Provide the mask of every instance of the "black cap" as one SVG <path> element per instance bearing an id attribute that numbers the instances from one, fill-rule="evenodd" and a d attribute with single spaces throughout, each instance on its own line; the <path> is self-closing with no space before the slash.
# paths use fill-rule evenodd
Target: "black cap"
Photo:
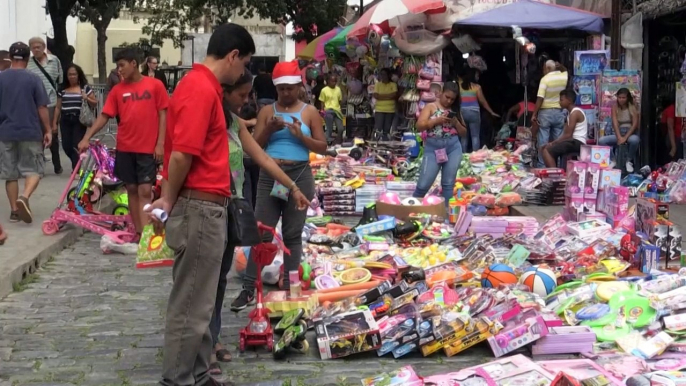
<path id="1" fill-rule="evenodd" d="M 18 60 L 27 60 L 30 56 L 30 50 L 29 46 L 24 43 L 20 42 L 16 42 L 9 47 L 9 52 L 11 59 Z"/>

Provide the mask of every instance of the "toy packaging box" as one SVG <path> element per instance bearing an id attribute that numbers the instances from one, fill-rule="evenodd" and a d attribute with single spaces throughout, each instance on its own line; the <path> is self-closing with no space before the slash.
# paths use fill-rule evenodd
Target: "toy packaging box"
<path id="1" fill-rule="evenodd" d="M 659 220 L 669 220 L 669 204 L 645 198 L 638 198 L 636 201 L 636 222 L 635 226 L 637 232 L 641 232 L 652 238 L 655 232 L 655 226 Z"/>
<path id="2" fill-rule="evenodd" d="M 495 335 L 487 339 L 495 357 L 500 357 L 517 349 L 531 343 L 548 334 L 548 329 L 542 317 L 535 310 L 531 309 L 520 314 L 515 318 L 508 321 L 502 330 Z"/>
<path id="3" fill-rule="evenodd" d="M 296 298 L 290 298 L 290 291 L 271 291 L 264 296 L 264 307 L 270 310 L 269 316 L 272 318 L 280 317 L 290 311 L 297 309 L 304 309 L 306 315 L 311 315 L 318 306 L 319 304 L 316 292 L 314 291 L 302 291 L 301 296 Z"/>
<path id="4" fill-rule="evenodd" d="M 470 368 L 467 370 L 475 370 L 477 373 L 484 374 L 494 380 L 496 385 L 549 385 L 555 376 L 525 356 L 519 354 L 503 358 L 484 365 Z"/>
<path id="5" fill-rule="evenodd" d="M 375 377 L 362 379 L 361 382 L 363 386 L 420 386 L 424 385 L 423 380 L 419 377 L 411 366 L 405 366 L 397 370 L 379 375 Z"/>
<path id="6" fill-rule="evenodd" d="M 580 151 L 580 155 L 579 160 L 582 162 L 592 163 L 600 165 L 601 168 L 608 168 L 610 163 L 611 147 L 607 146 L 586 145 L 582 145 Z"/>
<path id="7" fill-rule="evenodd" d="M 381 347 L 382 341 L 377 323 L 370 311 L 365 310 L 342 314 L 316 321 L 314 326 L 321 359 L 331 359 L 343 357 L 357 353 L 376 350 Z"/>
<path id="8" fill-rule="evenodd" d="M 573 359 L 571 360 L 562 360 L 540 361 L 537 362 L 539 365 L 550 373 L 556 375 L 564 373 L 576 379 L 582 385 L 598 385 L 619 386 L 624 384 L 621 381 L 613 377 L 611 373 L 589 359 Z"/>
<path id="9" fill-rule="evenodd" d="M 574 197 L 579 194 L 582 198 L 586 185 L 587 163 L 578 161 L 571 160 L 567 162 L 567 177 L 566 190 L 565 192 L 567 197 Z"/>
<path id="10" fill-rule="evenodd" d="M 598 188 L 601 189 L 605 189 L 611 186 L 620 186 L 621 180 L 621 170 L 617 169 L 601 169 L 600 174 L 600 178 Z"/>
<path id="11" fill-rule="evenodd" d="M 451 357 L 481 342 L 485 341 L 501 330 L 503 326 L 498 322 L 491 322 L 487 317 L 482 317 L 468 326 L 468 331 L 465 336 L 455 341 L 444 346 L 444 351 L 447 357 Z"/>
<path id="12" fill-rule="evenodd" d="M 596 335 L 590 327 L 586 326 L 560 326 L 549 328 L 548 334 L 537 341 L 531 348 L 533 355 L 575 354 L 582 353 L 588 353 L 593 352 L 593 346 L 596 341 Z"/>

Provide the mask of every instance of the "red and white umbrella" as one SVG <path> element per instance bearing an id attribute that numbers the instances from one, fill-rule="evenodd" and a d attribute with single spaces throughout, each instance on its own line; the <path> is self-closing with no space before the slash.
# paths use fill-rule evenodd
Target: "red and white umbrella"
<path id="1" fill-rule="evenodd" d="M 438 13 L 445 12 L 446 8 L 443 0 L 383 0 L 364 13 L 357 21 L 348 33 L 348 36 L 355 37 L 361 37 L 367 34 L 370 25 L 381 24 L 398 17 L 409 14 L 432 13 Z"/>

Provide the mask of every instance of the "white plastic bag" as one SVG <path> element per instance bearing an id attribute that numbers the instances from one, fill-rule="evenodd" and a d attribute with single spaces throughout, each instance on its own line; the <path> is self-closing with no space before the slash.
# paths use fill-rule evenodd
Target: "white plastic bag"
<path id="1" fill-rule="evenodd" d="M 119 244 L 114 241 L 106 235 L 101 237 L 100 246 L 101 251 L 105 254 L 116 253 L 127 255 L 137 255 L 138 249 L 138 244 L 132 243 Z"/>

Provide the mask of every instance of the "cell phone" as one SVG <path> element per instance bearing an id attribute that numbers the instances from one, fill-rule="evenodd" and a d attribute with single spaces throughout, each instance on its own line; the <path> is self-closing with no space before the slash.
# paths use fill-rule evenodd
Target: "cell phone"
<path id="1" fill-rule="evenodd" d="M 448 116 L 448 118 L 452 119 L 456 117 L 457 117 L 458 113 L 454 111 L 449 111 Z"/>

